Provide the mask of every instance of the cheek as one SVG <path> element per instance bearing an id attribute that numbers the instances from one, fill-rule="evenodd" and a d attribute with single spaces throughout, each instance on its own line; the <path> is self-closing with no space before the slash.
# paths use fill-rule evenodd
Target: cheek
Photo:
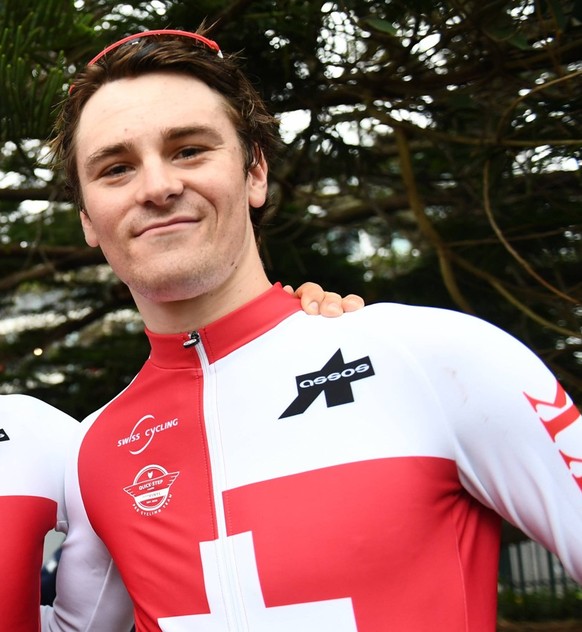
<path id="1" fill-rule="evenodd" d="M 90 186 L 84 193 L 84 200 L 86 213 L 81 215 L 82 224 L 87 243 L 92 246 L 99 245 L 103 247 L 105 243 L 115 238 L 118 231 L 119 218 L 124 217 L 117 195 L 111 195 L 109 191 L 105 190 L 93 191 Z"/>

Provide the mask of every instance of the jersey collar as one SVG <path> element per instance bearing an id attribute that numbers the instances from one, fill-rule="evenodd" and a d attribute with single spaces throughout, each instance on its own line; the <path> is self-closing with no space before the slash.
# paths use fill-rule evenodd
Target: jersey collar
<path id="1" fill-rule="evenodd" d="M 268 290 L 253 300 L 216 321 L 197 331 L 205 350 L 209 362 L 213 363 L 268 331 L 292 314 L 301 310 L 300 301 L 283 290 L 280 283 L 276 283 Z M 146 328 L 145 332 L 150 342 L 151 348 L 150 360 L 159 367 L 176 368 L 185 368 L 199 365 L 195 345 L 185 348 L 183 344 L 190 339 L 191 332 L 176 334 L 156 334 Z"/>

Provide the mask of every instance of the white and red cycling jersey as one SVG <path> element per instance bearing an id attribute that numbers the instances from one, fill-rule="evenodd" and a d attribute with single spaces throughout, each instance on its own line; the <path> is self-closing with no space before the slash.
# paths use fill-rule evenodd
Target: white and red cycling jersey
<path id="1" fill-rule="evenodd" d="M 492 632 L 495 628 L 500 515 L 557 554 L 573 577 L 582 580 L 582 418 L 544 364 L 512 337 L 478 319 L 447 310 L 382 303 L 335 319 L 311 317 L 300 311 L 299 302 L 275 286 L 259 298 L 190 336 L 148 334 L 153 348 L 145 366 L 127 389 L 87 420 L 67 490 L 71 535 L 89 549 L 100 537 L 111 552 L 133 600 L 137 631 L 192 632 L 381 632 Z M 71 587 L 83 579 L 68 565 L 58 578 Z"/>
<path id="2" fill-rule="evenodd" d="M 37 632 L 41 631 L 40 584 L 45 537 L 49 531 L 67 532 L 68 520 L 64 503 L 65 465 L 79 430 L 79 424 L 66 414 L 33 397 L 15 394 L 0 396 L 0 569 L 0 632 Z M 130 629 L 132 620 L 128 597 L 105 547 L 92 546 L 90 559 L 86 558 L 87 546 L 70 546 L 69 563 L 81 576 L 81 581 L 64 602 L 66 609 L 62 611 L 47 606 L 42 608 L 42 630 L 54 632 L 122 632 Z M 86 566 L 81 565 L 81 558 L 87 562 Z"/>
<path id="3" fill-rule="evenodd" d="M 37 632 L 40 628 L 40 582 L 45 536 L 51 530 L 65 531 L 66 517 L 64 511 L 64 475 L 65 457 L 78 424 L 71 418 L 51 406 L 31 397 L 20 395 L 1 395 L 0 403 L 0 566 L 2 570 L 0 578 L 0 632 Z"/>

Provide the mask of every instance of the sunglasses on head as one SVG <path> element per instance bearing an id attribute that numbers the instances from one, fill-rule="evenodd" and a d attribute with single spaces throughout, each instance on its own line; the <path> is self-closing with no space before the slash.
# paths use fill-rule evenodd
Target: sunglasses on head
<path id="1" fill-rule="evenodd" d="M 214 41 L 196 33 L 179 30 L 163 29 L 153 30 L 136 33 L 123 38 L 108 46 L 88 62 L 88 66 L 95 64 L 101 58 L 113 50 L 128 42 L 141 38 L 151 36 L 174 36 L 192 39 L 202 43 L 221 56 L 221 51 L 219 45 Z"/>
<path id="2" fill-rule="evenodd" d="M 179 30 L 167 29 L 159 29 L 135 33 L 123 38 L 108 46 L 99 53 L 88 62 L 87 66 L 93 65 L 113 50 L 127 43 L 144 37 L 155 36 L 164 36 L 181 37 L 193 40 L 202 44 L 216 53 L 220 57 L 222 57 L 222 53 L 218 44 L 214 41 L 202 35 L 196 33 Z M 69 95 L 74 90 L 74 83 L 69 87 Z"/>

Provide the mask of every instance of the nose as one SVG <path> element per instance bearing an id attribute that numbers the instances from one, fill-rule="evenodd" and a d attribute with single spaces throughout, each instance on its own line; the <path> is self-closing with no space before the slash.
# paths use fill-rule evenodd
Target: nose
<path id="1" fill-rule="evenodd" d="M 151 158 L 143 162 L 140 169 L 140 177 L 138 180 L 137 201 L 143 205 L 151 205 L 162 208 L 171 203 L 175 198 L 180 196 L 184 189 L 184 185 L 177 170 L 172 164 L 167 162 L 160 158 Z"/>

